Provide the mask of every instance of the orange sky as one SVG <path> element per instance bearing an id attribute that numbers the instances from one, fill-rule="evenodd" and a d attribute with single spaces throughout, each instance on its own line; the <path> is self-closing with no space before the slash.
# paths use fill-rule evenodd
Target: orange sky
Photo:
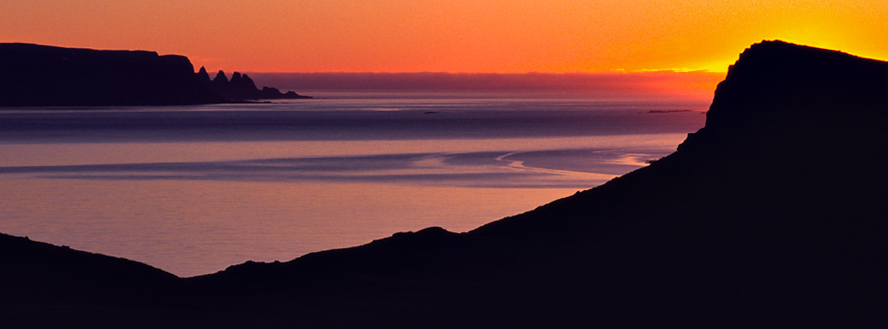
<path id="1" fill-rule="evenodd" d="M 736 1 L 691 0 L 433 0 L 110 0 L 29 0 L 0 2 L 0 42 L 22 42 L 101 49 L 141 49 L 189 56 L 197 67 L 254 72 L 571 72 L 666 70 L 699 70 L 724 71 L 744 48 L 763 39 L 777 39 L 840 50 L 867 57 L 888 58 L 888 2 L 881 0 L 758 0 Z"/>

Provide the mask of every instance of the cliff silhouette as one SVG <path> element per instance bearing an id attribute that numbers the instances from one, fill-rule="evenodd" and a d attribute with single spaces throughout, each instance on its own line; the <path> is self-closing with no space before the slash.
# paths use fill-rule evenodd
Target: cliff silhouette
<path id="1" fill-rule="evenodd" d="M 15 237 L 0 236 L 3 289 L 17 292 L 0 296 L 1 312 L 12 323 L 46 327 L 78 321 L 92 327 L 110 327 L 124 323 L 131 327 L 474 327 L 654 327 L 658 328 L 843 327 L 885 327 L 888 290 L 888 257 L 885 155 L 888 96 L 888 64 L 843 53 L 767 40 L 744 51 L 717 88 L 704 128 L 689 136 L 675 153 L 603 185 L 462 234 L 438 228 L 402 233 L 357 247 L 308 254 L 288 262 L 240 264 L 214 274 L 181 279 L 106 256 L 76 253 Z M 66 264 L 83 274 L 72 280 L 54 264 Z"/>
<path id="2" fill-rule="evenodd" d="M 255 99 L 310 98 L 291 92 L 284 94 L 273 88 L 256 89 L 251 80 L 245 79 L 244 84 L 226 82 L 224 89 L 203 81 L 201 73 L 196 74 L 190 61 L 185 56 L 171 55 L 160 56 L 156 52 L 140 51 L 113 51 L 57 47 L 17 43 L 2 43 L 0 49 L 0 104 L 4 107 L 50 106 L 122 106 L 145 105 L 188 105 L 238 102 Z"/>

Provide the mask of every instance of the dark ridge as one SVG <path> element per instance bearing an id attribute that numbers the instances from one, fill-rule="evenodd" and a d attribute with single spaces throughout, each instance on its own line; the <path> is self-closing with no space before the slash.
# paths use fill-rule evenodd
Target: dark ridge
<path id="1" fill-rule="evenodd" d="M 363 246 L 313 253 L 288 262 L 238 264 L 216 274 L 159 283 L 158 290 L 177 303 L 157 302 L 162 308 L 117 302 L 117 297 L 100 295 L 91 309 L 60 291 L 37 291 L 28 303 L 7 299 L 0 315 L 15 324 L 65 325 L 72 319 L 89 319 L 92 327 L 110 327 L 117 323 L 103 320 L 113 304 L 117 313 L 133 315 L 133 319 L 154 318 L 134 325 L 164 321 L 165 327 L 323 327 L 486 328 L 490 327 L 627 328 L 885 327 L 888 290 L 888 240 L 885 163 L 886 121 L 888 74 L 886 63 L 825 50 L 771 41 L 757 44 L 744 52 L 717 90 L 704 128 L 687 139 L 673 154 L 601 186 L 549 204 L 526 213 L 496 221 L 466 233 L 452 233 L 439 228 L 397 234 Z M 37 274 L 17 277 L 25 287 L 36 287 L 56 279 L 54 271 L 22 264 L 16 271 Z M 153 296 L 136 286 L 122 285 L 116 293 L 152 301 Z M 105 291 L 100 280 L 86 280 L 67 289 Z M 22 258 L 41 257 L 28 250 L 13 253 Z M 148 268 L 131 278 L 155 272 Z M 14 283 L 2 279 L 3 290 Z"/>
<path id="2" fill-rule="evenodd" d="M 26 237 L 15 237 L 0 233 L 0 307 L 4 320 L 4 327 L 15 328 L 44 328 L 60 325 L 77 328 L 118 326 L 125 327 L 145 327 L 138 322 L 161 324 L 167 321 L 155 321 L 151 312 L 172 313 L 179 308 L 175 296 L 183 285 L 180 278 L 163 271 L 134 261 L 74 250 L 66 246 L 55 246 L 30 240 Z"/>
<path id="3" fill-rule="evenodd" d="M 177 278 L 173 275 L 158 269 L 133 261 L 74 250 L 66 246 L 57 247 L 44 243 L 32 241 L 25 237 L 15 237 L 0 233 L 0 263 L 4 264 L 4 268 L 0 275 L 2 282 L 27 282 L 32 279 L 43 283 L 38 287 L 29 287 L 21 284 L 5 286 L 1 297 L 4 302 L 27 300 L 34 303 L 44 297 L 50 297 L 62 300 L 81 298 L 83 302 L 88 302 L 102 295 L 118 295 L 116 289 L 129 290 L 135 288 L 140 289 L 147 293 L 175 282 Z M 105 291 L 79 291 L 79 283 L 93 281 L 105 286 Z M 120 298 L 136 297 L 119 294 Z"/>
<path id="4" fill-rule="evenodd" d="M 55 47 L 17 43 L 1 43 L 0 48 L 0 102 L 0 107 L 61 106 L 127 106 L 150 105 L 185 105 L 223 103 L 263 98 L 307 98 L 291 92 L 286 94 L 260 91 L 254 87 L 250 90 L 246 84 L 233 86 L 240 94 L 222 94 L 210 89 L 203 79 L 209 78 L 205 71 L 196 73 L 188 58 L 175 55 L 159 56 L 156 52 L 138 51 L 113 51 Z"/>

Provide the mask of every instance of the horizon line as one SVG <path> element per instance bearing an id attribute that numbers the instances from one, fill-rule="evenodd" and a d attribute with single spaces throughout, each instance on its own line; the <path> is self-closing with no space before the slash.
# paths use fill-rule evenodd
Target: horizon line
<path id="1" fill-rule="evenodd" d="M 235 72 L 257 74 L 442 74 L 465 75 L 599 75 L 644 74 L 667 73 L 690 74 L 724 74 L 728 70 L 688 69 L 660 69 L 626 70 L 594 71 L 538 71 L 516 72 L 471 72 L 449 71 L 261 71 L 239 70 L 226 70 L 222 69 L 221 71 L 228 72 Z M 217 72 L 220 70 L 211 70 L 207 69 L 208 72 Z M 195 68 L 199 70 L 200 66 Z"/>

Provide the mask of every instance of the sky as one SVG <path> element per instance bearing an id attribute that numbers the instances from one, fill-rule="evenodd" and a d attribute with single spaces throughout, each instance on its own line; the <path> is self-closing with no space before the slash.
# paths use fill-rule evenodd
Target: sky
<path id="1" fill-rule="evenodd" d="M 146 50 L 188 56 L 197 67 L 255 72 L 461 72 L 472 73 L 688 71 L 705 70 L 723 73 L 743 49 L 756 42 L 775 39 L 839 50 L 866 57 L 888 60 L 888 2 L 881 0 L 758 0 L 732 1 L 702 0 L 325 0 L 37 0 L 22 1 L 0 0 L 0 42 L 21 42 L 80 48 Z"/>

